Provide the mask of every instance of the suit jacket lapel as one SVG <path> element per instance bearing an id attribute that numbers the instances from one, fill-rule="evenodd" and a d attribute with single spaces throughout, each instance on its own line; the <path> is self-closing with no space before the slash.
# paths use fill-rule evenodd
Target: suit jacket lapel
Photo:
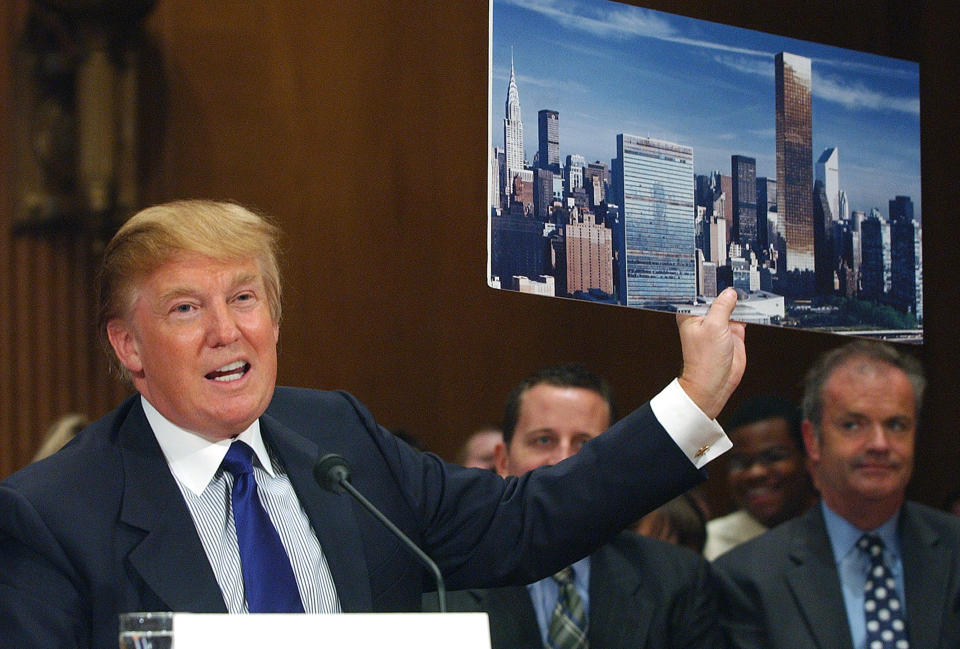
<path id="1" fill-rule="evenodd" d="M 539 649 L 543 643 L 530 595 L 526 587 L 505 587 L 481 591 L 480 608 L 488 613 L 491 626 L 491 639 L 493 647 L 531 648 Z"/>
<path id="2" fill-rule="evenodd" d="M 899 524 L 899 531 L 904 574 L 904 584 L 910 644 L 916 647 L 939 647 L 944 608 L 942 602 L 949 602 L 949 571 L 943 568 L 951 565 L 950 549 L 947 544 L 941 542 L 939 534 L 921 518 L 917 511 L 909 502 L 903 507 Z"/>
<path id="3" fill-rule="evenodd" d="M 845 609 L 840 582 L 820 506 L 815 506 L 799 519 L 800 529 L 789 552 L 790 559 L 795 563 L 787 572 L 787 581 L 796 600 L 798 608 L 819 648 L 826 649 L 852 649 L 851 633 L 844 613 Z"/>
<path id="4" fill-rule="evenodd" d="M 226 612 L 226 606 L 187 507 L 143 412 L 139 397 L 118 430 L 123 469 L 123 500 L 120 516 L 121 522 L 144 531 L 146 535 L 130 549 L 129 559 L 132 566 L 148 586 L 172 611 Z"/>
<path id="5" fill-rule="evenodd" d="M 317 444 L 294 432 L 269 415 L 262 415 L 261 420 L 261 431 L 264 437 L 274 448 L 281 459 L 302 506 L 320 543 L 333 577 L 342 610 L 346 612 L 370 611 L 373 605 L 367 568 L 362 549 L 363 545 L 350 497 L 346 494 L 333 494 L 319 486 L 313 476 L 313 468 L 321 449 Z"/>
<path id="6" fill-rule="evenodd" d="M 617 553 L 610 551 L 604 546 L 591 556 L 590 569 L 589 641 L 591 647 L 602 647 L 606 649 L 621 647 L 644 647 L 648 645 L 649 626 L 657 603 L 651 600 L 634 568 L 622 559 Z"/>

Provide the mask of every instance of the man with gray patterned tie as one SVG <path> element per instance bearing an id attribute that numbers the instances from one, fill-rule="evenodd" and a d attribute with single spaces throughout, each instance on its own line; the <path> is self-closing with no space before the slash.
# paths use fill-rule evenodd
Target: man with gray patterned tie
<path id="1" fill-rule="evenodd" d="M 719 557 L 713 564 L 721 585 L 721 621 L 735 646 L 743 648 L 903 649 L 960 647 L 960 520 L 904 498 L 913 467 L 916 430 L 925 381 L 920 363 L 890 344 L 859 340 L 824 354 L 810 371 L 805 383 L 803 437 L 822 504 Z"/>
<path id="2" fill-rule="evenodd" d="M 449 610 L 488 612 L 492 649 L 674 649 L 717 649 L 723 646 L 709 564 L 697 552 L 626 530 L 588 556 L 539 581 L 524 586 L 452 592 L 447 599 Z M 606 429 L 617 416 L 608 382 L 576 363 L 545 367 L 522 381 L 508 397 L 503 425 L 504 440 L 495 447 L 495 467 L 502 476 L 521 476 L 540 467 L 554 465 L 578 453 L 583 445 Z M 431 607 L 433 600 L 425 597 L 425 606 Z"/>

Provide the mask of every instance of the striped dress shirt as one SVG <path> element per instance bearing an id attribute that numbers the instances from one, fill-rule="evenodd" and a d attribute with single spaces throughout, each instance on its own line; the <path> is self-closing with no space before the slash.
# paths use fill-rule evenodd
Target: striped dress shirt
<path id="1" fill-rule="evenodd" d="M 146 399 L 141 397 L 144 411 L 184 498 L 229 613 L 248 613 L 244 592 L 239 551 L 231 503 L 232 475 L 219 467 L 233 439 L 212 443 L 175 425 L 160 414 Z M 254 475 L 262 503 L 277 531 L 290 560 L 306 613 L 336 613 L 341 611 L 332 576 L 316 536 L 280 461 L 264 444 L 258 420 L 236 438 L 246 442 L 254 451 Z"/>

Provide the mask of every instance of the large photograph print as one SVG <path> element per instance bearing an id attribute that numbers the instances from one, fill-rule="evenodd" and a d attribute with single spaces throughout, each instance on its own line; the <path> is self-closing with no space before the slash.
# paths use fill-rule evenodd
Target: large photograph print
<path id="1" fill-rule="evenodd" d="M 740 294 L 736 320 L 914 342 L 923 341 L 919 66 L 915 63 L 673 15 L 606 0 L 491 0 L 488 284 L 494 288 L 673 312 L 703 314 L 719 291 L 732 285 Z"/>

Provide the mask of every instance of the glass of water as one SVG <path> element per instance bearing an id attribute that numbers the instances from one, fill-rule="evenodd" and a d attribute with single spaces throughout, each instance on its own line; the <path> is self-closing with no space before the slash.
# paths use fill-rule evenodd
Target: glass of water
<path id="1" fill-rule="evenodd" d="M 171 649 L 173 645 L 173 612 L 131 612 L 119 614 L 119 649 Z"/>

